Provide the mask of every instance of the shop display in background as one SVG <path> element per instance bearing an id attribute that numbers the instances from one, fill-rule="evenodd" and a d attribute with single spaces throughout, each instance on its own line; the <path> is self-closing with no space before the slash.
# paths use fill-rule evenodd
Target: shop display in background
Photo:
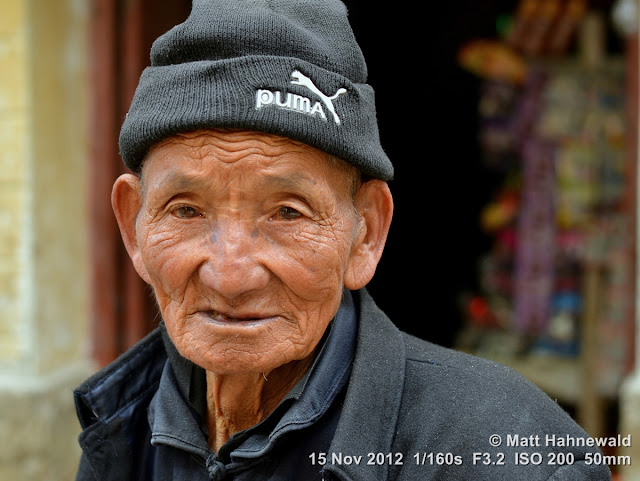
<path id="1" fill-rule="evenodd" d="M 509 107 L 511 117 L 504 116 L 506 110 L 486 109 L 487 105 L 505 104 L 499 100 L 483 97 L 480 112 L 492 112 L 492 116 L 483 118 L 481 133 L 487 167 L 505 171 L 504 187 L 483 211 L 482 225 L 495 239 L 493 250 L 482 260 L 480 272 L 482 291 L 472 298 L 477 306 L 481 297 L 486 304 L 482 320 L 477 319 L 477 311 L 469 310 L 472 327 L 461 335 L 459 346 L 489 357 L 516 356 L 528 353 L 575 357 L 579 355 L 584 300 L 583 275 L 587 265 L 602 270 L 601 298 L 598 325 L 598 379 L 604 393 L 614 393 L 624 373 L 624 361 L 628 349 L 624 326 L 627 304 L 631 298 L 626 288 L 630 276 L 625 243 L 631 239 L 621 204 L 625 189 L 624 112 L 624 76 L 619 64 L 597 73 L 566 64 L 536 66 L 536 80 L 525 84 Z M 491 85 L 482 91 L 487 96 L 497 95 L 504 100 L 504 92 Z"/>
<path id="2" fill-rule="evenodd" d="M 491 251 L 479 262 L 480 291 L 462 296 L 468 322 L 458 338 L 458 348 L 501 361 L 542 357 L 578 361 L 584 352 L 585 322 L 592 322 L 595 342 L 588 347 L 596 369 L 589 375 L 602 396 L 614 398 L 627 369 L 626 362 L 633 348 L 628 333 L 629 304 L 634 298 L 629 244 L 634 238 L 623 202 L 628 184 L 625 150 L 624 64 L 599 53 L 605 49 L 577 27 L 588 14 L 585 1 L 521 1 L 503 40 L 471 41 L 460 50 L 460 64 L 484 79 L 479 106 L 479 139 L 486 167 L 504 173 L 504 185 L 482 212 L 481 225 L 495 239 Z M 575 38 L 588 38 L 575 55 L 569 55 Z M 589 16 L 588 29 L 602 27 Z M 508 59 L 504 67 L 496 66 L 496 58 Z M 586 289 L 586 278 L 598 280 Z"/>
<path id="3" fill-rule="evenodd" d="M 624 130 L 624 78 L 622 65 L 610 61 L 606 68 L 595 70 L 567 65 L 557 66 L 549 78 L 544 110 L 539 122 L 539 135 L 554 142 L 556 150 L 556 187 L 555 198 L 558 233 L 556 244 L 558 251 L 554 303 L 561 301 L 557 312 L 551 318 L 551 332 L 534 348 L 547 349 L 556 354 L 578 354 L 581 319 L 587 314 L 582 311 L 585 296 L 583 279 L 588 268 L 602 271 L 598 295 L 601 299 L 595 326 L 599 341 L 594 355 L 602 366 L 608 364 L 606 379 L 596 376 L 609 385 L 618 385 L 624 373 L 623 359 L 625 354 L 624 349 L 607 362 L 600 362 L 604 352 L 621 345 L 621 338 L 612 342 L 605 341 L 603 335 L 608 329 L 610 303 L 605 302 L 609 283 L 614 279 L 620 279 L 620 262 L 609 262 L 616 256 L 625 256 L 628 250 L 620 250 L 620 243 L 630 238 L 630 232 L 620 228 L 627 213 L 622 211 L 622 203 L 626 188 Z M 572 344 L 576 346 L 565 353 L 553 327 L 569 325 L 569 319 L 574 332 Z M 632 294 L 619 283 L 621 298 L 618 306 L 624 310 Z M 617 327 L 618 337 L 627 336 L 622 324 Z M 601 391 L 612 394 L 616 391 L 602 387 Z M 622 314 L 621 323 L 627 321 Z"/>
<path id="4" fill-rule="evenodd" d="M 511 27 L 505 38 L 505 43 L 514 49 L 521 52 L 529 57 L 534 57 L 554 55 L 565 55 L 571 47 L 579 24 L 583 18 L 587 9 L 587 0 L 522 0 L 517 7 Z"/>
<path id="5" fill-rule="evenodd" d="M 522 185 L 520 207 L 518 214 L 516 236 L 513 307 L 514 313 L 512 326 L 517 334 L 533 339 L 548 332 L 551 300 L 554 288 L 556 247 L 554 240 L 556 234 L 554 202 L 555 175 L 554 170 L 554 147 L 552 143 L 532 136 L 525 141 L 522 151 Z"/>

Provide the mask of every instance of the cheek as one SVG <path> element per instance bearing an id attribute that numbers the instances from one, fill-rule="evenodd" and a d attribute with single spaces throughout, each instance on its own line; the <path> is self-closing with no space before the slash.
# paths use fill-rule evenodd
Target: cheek
<path id="1" fill-rule="evenodd" d="M 328 291 L 341 291 L 346 267 L 351 247 L 350 237 L 344 229 L 317 229 L 314 231 L 297 233 L 287 238 L 287 242 L 283 244 L 281 261 L 274 269 L 278 270 L 277 275 L 287 286 L 307 299 L 325 299 Z"/>
<path id="2" fill-rule="evenodd" d="M 163 225 L 157 224 L 140 231 L 139 242 L 142 260 L 148 273 L 160 307 L 164 308 L 169 302 L 183 299 L 186 284 L 190 278 L 189 272 L 196 260 L 194 254 L 193 241 L 185 240 L 184 233 Z"/>
<path id="3" fill-rule="evenodd" d="M 335 231 L 330 235 L 301 235 L 291 236 L 278 261 L 272 261 L 271 269 L 282 284 L 287 294 L 288 303 L 291 309 L 291 317 L 297 321 L 296 329 L 287 333 L 290 339 L 300 347 L 313 348 L 323 335 L 328 324 L 335 314 L 341 301 L 344 283 L 344 274 L 351 245 L 344 234 L 337 235 Z"/>

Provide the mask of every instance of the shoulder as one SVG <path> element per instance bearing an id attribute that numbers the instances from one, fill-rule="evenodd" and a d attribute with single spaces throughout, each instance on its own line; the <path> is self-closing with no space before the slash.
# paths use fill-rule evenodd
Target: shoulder
<path id="1" fill-rule="evenodd" d="M 358 347 L 341 419 L 332 448 L 336 452 L 392 453 L 403 456 L 403 463 L 389 467 L 389 475 L 367 475 L 368 479 L 424 480 L 449 479 L 474 479 L 478 480 L 517 479 L 540 480 L 565 479 L 603 480 L 611 478 L 606 466 L 587 466 L 586 453 L 598 449 L 573 445 L 558 449 L 573 462 L 570 466 L 554 466 L 550 457 L 556 448 L 547 442 L 547 435 L 585 441 L 588 436 L 555 401 L 518 373 L 503 365 L 417 339 L 398 330 L 364 290 L 357 294 L 359 313 Z M 537 453 L 544 457 L 544 464 L 537 466 L 517 465 L 515 456 L 522 451 L 526 454 Z"/>
<path id="2" fill-rule="evenodd" d="M 78 417 L 83 430 L 78 439 L 83 452 L 76 480 L 103 479 L 115 480 L 128 479 L 147 479 L 140 472 L 145 469 L 146 465 L 133 462 L 134 457 L 149 455 L 145 448 L 150 446 L 150 431 L 147 420 L 147 408 L 157 390 L 167 358 L 160 330 L 156 329 L 117 359 L 88 379 L 74 391 L 74 395 Z M 113 459 L 119 460 L 115 465 Z"/>
<path id="3" fill-rule="evenodd" d="M 106 422 L 135 401 L 148 396 L 144 395 L 155 390 L 160 379 L 167 357 L 160 330 L 158 327 L 113 362 L 96 373 L 79 386 L 74 391 L 75 402 L 80 422 L 84 429 L 98 420 Z"/>
<path id="4" fill-rule="evenodd" d="M 499 363 L 440 346 L 403 334 L 405 349 L 405 374 L 404 393 L 415 403 L 419 405 L 424 402 L 440 405 L 442 413 L 454 411 L 457 418 L 471 417 L 475 420 L 488 416 L 493 417 L 499 411 L 503 416 L 511 411 L 520 418 L 524 410 L 530 411 L 531 419 L 542 420 L 556 415 L 563 419 L 567 416 L 563 409 L 536 386 L 514 370 Z"/>
<path id="5" fill-rule="evenodd" d="M 402 370 L 404 374 L 403 388 L 405 395 L 410 395 L 413 401 L 453 398 L 457 402 L 462 402 L 467 398 L 473 401 L 474 408 L 479 410 L 482 399 L 490 399 L 487 403 L 492 404 L 502 398 L 510 402 L 521 392 L 527 393 L 534 392 L 536 396 L 547 397 L 539 389 L 515 371 L 501 364 L 448 348 L 443 347 L 399 331 L 392 322 L 376 305 L 372 298 L 365 291 L 358 293 L 360 300 L 359 358 L 364 359 L 362 371 L 367 374 L 373 373 L 370 366 L 375 365 L 386 370 Z M 388 381 L 395 381 L 398 376 L 387 376 Z M 379 377 L 383 377 L 383 373 L 377 370 Z"/>
<path id="6" fill-rule="evenodd" d="M 406 453 L 424 452 L 424 446 L 435 448 L 435 452 L 449 453 L 447 460 L 465 462 L 467 470 L 470 464 L 476 479 L 489 479 L 496 474 L 496 466 L 500 465 L 503 473 L 521 479 L 575 479 L 609 479 L 610 474 L 605 466 L 586 466 L 585 459 L 587 452 L 596 452 L 597 448 L 584 446 L 588 436 L 557 402 L 517 372 L 501 364 L 426 342 L 403 333 L 405 349 L 405 379 L 395 442 L 398 449 Z M 543 466 L 517 466 L 516 457 L 522 453 L 528 456 L 540 456 Z M 442 468 L 443 472 L 460 474 L 461 466 L 450 465 Z M 562 452 L 562 460 L 569 459 L 571 466 L 557 466 L 557 452 Z M 569 439 L 577 441 L 575 445 L 556 446 L 557 439 Z"/>
<path id="7" fill-rule="evenodd" d="M 517 394 L 513 392 L 513 388 L 539 392 L 540 395 L 544 395 L 538 388 L 514 370 L 502 364 L 449 348 L 444 347 L 419 339 L 408 334 L 402 333 L 403 343 L 405 347 L 405 355 L 407 376 L 426 377 L 452 387 L 458 386 L 465 391 L 474 390 L 479 390 L 484 394 L 493 396 L 505 394 L 511 399 Z"/>
<path id="8" fill-rule="evenodd" d="M 542 430 L 548 429 L 555 424 L 563 429 L 578 432 L 579 428 L 557 403 L 517 372 L 501 364 L 433 344 L 399 331 L 364 292 L 361 296 L 359 345 L 353 372 L 353 385 L 366 395 L 358 395 L 358 400 L 364 402 L 374 396 L 386 400 L 381 408 L 388 420 L 397 419 L 399 433 L 405 432 L 414 439 L 426 439 L 436 434 L 441 438 L 449 436 L 453 442 L 462 433 L 477 434 L 507 426 Z M 356 391 L 352 390 L 351 395 L 355 397 Z M 396 410 L 393 414 L 389 406 Z"/>

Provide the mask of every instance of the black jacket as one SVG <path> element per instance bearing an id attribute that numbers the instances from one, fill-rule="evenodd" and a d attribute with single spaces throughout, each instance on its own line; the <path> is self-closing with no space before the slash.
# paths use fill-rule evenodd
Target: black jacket
<path id="1" fill-rule="evenodd" d="M 592 440 L 560 407 L 536 387 L 510 369 L 498 364 L 440 347 L 400 332 L 377 307 L 366 291 L 354 293 L 359 315 L 357 350 L 341 414 L 330 449 L 311 458 L 299 459 L 300 463 L 315 463 L 325 479 L 363 481 L 496 480 L 610 480 L 611 475 L 595 447 L 588 447 Z M 92 377 L 76 390 L 76 404 L 79 418 L 84 430 L 79 439 L 84 452 L 77 477 L 78 481 L 109 481 L 140 480 L 154 454 L 149 444 L 150 430 L 146 412 L 168 358 L 159 331 L 154 331 L 114 363 Z M 167 473 L 166 479 L 180 479 Z"/>

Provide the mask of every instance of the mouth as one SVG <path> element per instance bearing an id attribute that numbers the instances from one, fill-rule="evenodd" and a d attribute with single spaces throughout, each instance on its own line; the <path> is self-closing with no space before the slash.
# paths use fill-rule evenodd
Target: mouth
<path id="1" fill-rule="evenodd" d="M 244 315 L 236 317 L 232 316 L 226 314 L 216 310 L 212 310 L 207 313 L 210 319 L 216 323 L 227 324 L 239 324 L 250 325 L 263 323 L 271 320 L 275 319 L 275 316 L 264 317 L 257 315 Z"/>

